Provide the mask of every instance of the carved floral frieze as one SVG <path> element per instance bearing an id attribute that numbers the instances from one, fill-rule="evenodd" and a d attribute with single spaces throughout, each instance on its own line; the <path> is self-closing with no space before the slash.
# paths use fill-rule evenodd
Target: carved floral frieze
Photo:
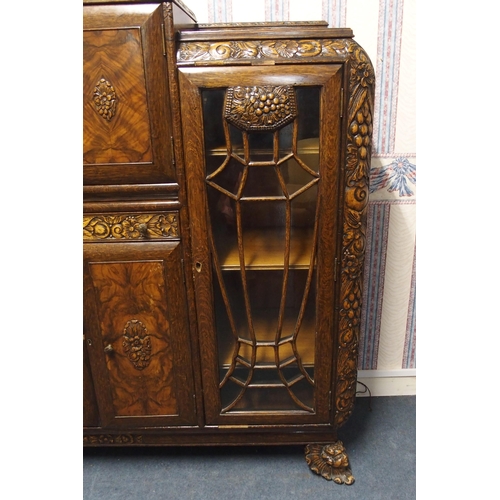
<path id="1" fill-rule="evenodd" d="M 179 232 L 177 213 L 166 213 L 164 214 L 131 214 L 109 215 L 84 215 L 83 220 L 83 240 L 127 240 L 158 239 L 179 238 Z"/>
<path id="2" fill-rule="evenodd" d="M 206 61 L 216 61 L 250 59 L 296 59 L 345 56 L 348 51 L 348 44 L 353 41 L 349 39 L 304 39 L 298 40 L 225 41 L 207 42 L 180 42 L 177 54 L 178 62 L 182 63 Z"/>

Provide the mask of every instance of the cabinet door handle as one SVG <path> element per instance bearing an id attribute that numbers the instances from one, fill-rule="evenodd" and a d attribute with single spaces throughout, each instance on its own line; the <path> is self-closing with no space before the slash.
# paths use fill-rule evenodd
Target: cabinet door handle
<path id="1" fill-rule="evenodd" d="M 111 344 L 109 344 L 104 348 L 104 352 L 109 353 L 113 351 L 114 350 Z"/>

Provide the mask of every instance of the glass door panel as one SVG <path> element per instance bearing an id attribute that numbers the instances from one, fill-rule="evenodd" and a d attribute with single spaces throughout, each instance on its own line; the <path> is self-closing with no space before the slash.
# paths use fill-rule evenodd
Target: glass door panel
<path id="1" fill-rule="evenodd" d="M 320 87 L 267 86 L 239 87 L 204 89 L 202 93 L 206 164 L 205 181 L 208 206 L 208 228 L 213 270 L 213 295 L 218 352 L 219 386 L 222 414 L 245 411 L 298 411 L 314 414 L 316 337 L 317 258 L 319 207 L 318 189 L 321 181 L 319 169 Z"/>

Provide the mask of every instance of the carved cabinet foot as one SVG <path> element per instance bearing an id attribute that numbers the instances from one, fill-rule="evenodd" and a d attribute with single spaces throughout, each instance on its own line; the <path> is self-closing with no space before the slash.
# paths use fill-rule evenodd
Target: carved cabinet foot
<path id="1" fill-rule="evenodd" d="M 321 444 L 310 444 L 305 447 L 305 459 L 311 470 L 326 479 L 331 480 L 338 484 L 343 484 L 350 485 L 354 483 L 354 478 L 350 470 L 348 457 L 342 442 L 338 441 L 332 444 L 323 445 Z"/>

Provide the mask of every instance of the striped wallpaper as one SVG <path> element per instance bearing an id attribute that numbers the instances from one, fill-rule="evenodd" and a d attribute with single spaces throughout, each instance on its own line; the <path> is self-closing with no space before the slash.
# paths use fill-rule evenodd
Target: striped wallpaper
<path id="1" fill-rule="evenodd" d="M 351 27 L 356 39 L 369 54 L 376 71 L 376 97 L 375 101 L 371 183 L 367 233 L 367 249 L 365 269 L 364 309 L 361 328 L 359 370 L 414 370 L 416 366 L 416 297 L 415 263 L 416 153 L 415 73 L 416 59 L 416 0 L 254 0 L 247 2 L 232 0 L 183 0 L 195 13 L 199 22 L 300 21 L 325 20 L 333 27 Z"/>

